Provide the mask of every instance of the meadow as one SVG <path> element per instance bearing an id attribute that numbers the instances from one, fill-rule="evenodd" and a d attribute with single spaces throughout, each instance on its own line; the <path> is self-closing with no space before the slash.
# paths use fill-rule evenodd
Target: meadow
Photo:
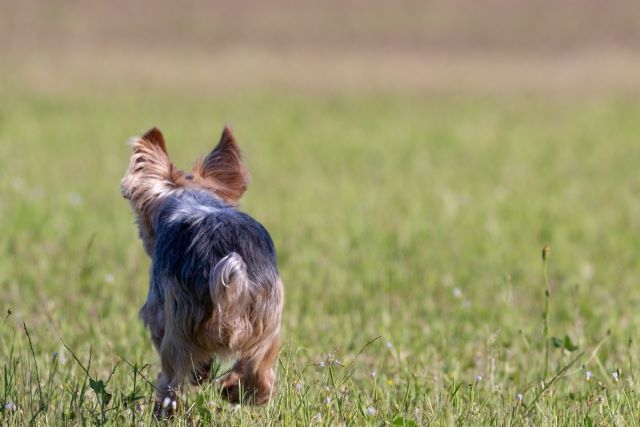
<path id="1" fill-rule="evenodd" d="M 205 20 L 179 21 L 177 11 L 148 20 L 149 38 L 137 45 L 127 38 L 141 35 L 136 14 L 110 16 L 98 9 L 95 29 L 61 12 L 33 27 L 2 25 L 3 78 L 0 93 L 0 425 L 396 425 L 640 425 L 640 309 L 640 140 L 640 100 L 635 56 L 611 50 L 601 56 L 576 54 L 555 58 L 553 51 L 528 56 L 508 50 L 488 55 L 455 50 L 470 43 L 497 43 L 508 39 L 533 48 L 541 39 L 485 21 L 473 26 L 457 12 L 436 26 L 423 15 L 387 10 L 352 28 L 344 23 L 360 13 L 347 10 L 328 37 L 322 23 L 336 20 L 332 10 L 314 22 L 311 11 L 295 22 L 287 6 L 259 25 L 258 13 L 234 11 L 257 32 L 249 35 L 222 18 L 210 33 Z M 253 178 L 239 208 L 265 224 L 275 243 L 286 294 L 276 396 L 265 407 L 233 406 L 221 399 L 215 384 L 184 390 L 178 415 L 166 423 L 153 418 L 154 388 L 159 362 L 137 313 L 146 296 L 150 262 L 142 248 L 128 203 L 120 194 L 119 183 L 129 161 L 128 138 L 157 125 L 162 130 L 175 163 L 183 169 L 214 147 L 225 124 L 231 124 Z M 636 28 L 630 12 L 625 27 L 612 18 L 601 33 L 584 24 L 565 27 L 562 17 L 574 14 L 570 6 L 544 16 L 561 16 L 544 31 L 552 42 L 611 33 L 622 40 Z M 403 46 L 429 38 L 442 41 L 455 52 L 369 48 L 383 40 Z M 186 52 L 181 46 L 225 38 L 243 38 L 241 48 L 224 48 L 212 56 L 202 45 Z M 181 25 L 187 40 L 171 38 L 168 22 Z M 30 39 L 45 43 L 42 51 L 28 50 Z M 273 49 L 282 38 L 301 46 Z M 310 33 L 300 40 L 291 36 L 309 24 Z M 16 22 L 30 15 L 15 5 Z M 335 48 L 353 37 L 356 47 Z M 153 39 L 167 46 L 147 49 Z M 231 361 L 220 361 L 222 373 Z"/>
<path id="2" fill-rule="evenodd" d="M 394 424 L 635 424 L 640 407 L 637 395 L 638 264 L 640 203 L 637 175 L 640 102 L 622 97 L 586 100 L 545 100 L 528 97 L 369 95 L 310 97 L 265 92 L 214 98 L 175 95 L 86 97 L 9 94 L 1 108 L 2 213 L 1 280 L 4 317 L 1 332 L 3 424 L 111 424 L 149 422 L 158 360 L 136 313 L 146 294 L 148 261 L 137 238 L 129 207 L 119 194 L 119 180 L 128 161 L 127 137 L 157 123 L 163 128 L 172 156 L 184 167 L 215 144 L 223 123 L 232 122 L 254 178 L 241 206 L 267 226 L 277 246 L 287 297 L 284 319 L 284 347 L 278 364 L 279 394 L 266 408 L 231 407 L 218 397 L 215 386 L 189 390 L 177 424 L 211 420 L 225 424 Z M 543 245 L 548 245 L 548 365 L 545 370 L 545 267 L 540 256 Z"/>

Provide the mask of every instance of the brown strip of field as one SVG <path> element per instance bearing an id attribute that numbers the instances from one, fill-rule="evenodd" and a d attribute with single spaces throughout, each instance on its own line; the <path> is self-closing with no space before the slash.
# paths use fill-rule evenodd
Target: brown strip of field
<path id="1" fill-rule="evenodd" d="M 313 91 L 341 91 L 350 90 L 482 92 L 542 91 L 550 93 L 571 93 L 611 91 L 640 92 L 640 2 L 625 0 L 605 4 L 596 0 L 528 1 L 520 0 L 382 1 L 266 2 L 140 1 L 84 2 L 73 0 L 44 4 L 40 2 L 9 0 L 0 9 L 0 56 L 4 78 L 0 85 L 50 91 L 153 88 L 182 91 L 215 91 L 260 88 L 282 88 Z"/>

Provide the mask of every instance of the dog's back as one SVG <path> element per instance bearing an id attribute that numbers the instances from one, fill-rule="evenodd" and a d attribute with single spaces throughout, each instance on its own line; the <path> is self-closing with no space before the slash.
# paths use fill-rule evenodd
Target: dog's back
<path id="1" fill-rule="evenodd" d="M 279 331 L 279 310 L 281 306 L 281 285 L 277 270 L 275 249 L 269 234 L 263 226 L 248 215 L 238 211 L 205 191 L 187 189 L 170 194 L 159 208 L 155 219 L 156 243 L 152 266 L 151 291 L 164 307 L 165 320 L 170 317 L 174 319 L 165 323 L 177 326 L 176 333 L 185 338 L 209 346 L 211 350 L 234 352 L 256 346 L 256 340 L 268 338 Z M 207 324 L 211 324 L 214 330 L 207 331 Z M 256 334 L 256 325 L 263 333 Z M 169 305 L 171 299 L 177 310 Z M 206 337 L 199 336 L 204 329 Z"/>
<path id="2" fill-rule="evenodd" d="M 261 224 L 249 216 L 227 205 L 207 192 L 189 189 L 177 192 L 168 197 L 159 209 L 155 219 L 156 227 L 156 242 L 152 272 L 154 277 L 174 276 L 185 291 L 198 294 L 209 291 L 208 287 L 210 276 L 218 262 L 231 253 L 237 253 L 246 264 L 248 277 L 255 286 L 267 287 L 273 284 L 278 278 L 275 249 L 268 232 Z M 161 283 L 153 283 L 158 287 L 156 291 L 162 295 L 163 291 Z"/>

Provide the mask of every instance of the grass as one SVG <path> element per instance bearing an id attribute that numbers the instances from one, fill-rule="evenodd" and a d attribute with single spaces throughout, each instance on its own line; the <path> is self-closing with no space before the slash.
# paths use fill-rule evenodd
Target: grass
<path id="1" fill-rule="evenodd" d="M 119 194 L 119 181 L 129 159 L 126 138 L 156 124 L 164 131 L 172 157 L 184 167 L 214 145 L 225 121 L 232 124 L 254 178 L 241 206 L 269 229 L 278 249 L 280 270 L 285 283 L 284 346 L 278 363 L 279 392 L 271 404 L 261 408 L 230 406 L 219 399 L 215 386 L 187 390 L 175 426 L 208 421 L 226 425 L 425 425 L 430 424 L 637 425 L 639 416 L 637 346 L 639 326 L 640 183 L 637 170 L 640 160 L 640 100 L 631 96 L 570 97 L 437 95 L 396 93 L 312 95 L 262 90 L 222 95 L 116 91 L 47 94 L 5 89 L 0 114 L 0 307 L 6 314 L 0 324 L 0 425 L 135 424 L 153 422 L 151 410 L 158 360 L 136 313 L 145 298 L 149 263 L 137 238 L 130 209 Z M 544 266 L 539 253 L 545 244 L 551 248 Z"/>

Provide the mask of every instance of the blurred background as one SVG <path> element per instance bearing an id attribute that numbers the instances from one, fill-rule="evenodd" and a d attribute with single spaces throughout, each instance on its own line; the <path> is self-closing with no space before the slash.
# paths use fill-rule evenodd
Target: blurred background
<path id="1" fill-rule="evenodd" d="M 628 401 L 638 387 L 610 374 L 631 364 L 631 341 L 640 329 L 638 278 L 640 274 L 640 0 L 234 1 L 64 1 L 0 0 L 0 310 L 13 312 L 0 327 L 0 362 L 16 380 L 1 396 L 25 411 L 25 420 L 46 416 L 55 424 L 68 424 L 67 407 L 92 417 L 105 412 L 90 401 L 79 403 L 66 392 L 85 379 L 62 342 L 86 361 L 93 347 L 92 372 L 104 380 L 118 367 L 108 388 L 114 396 L 107 411 L 134 425 L 119 399 L 138 384 L 122 355 L 154 379 L 158 360 L 137 314 L 147 292 L 149 260 L 139 241 L 129 206 L 120 196 L 119 183 L 131 154 L 125 140 L 156 125 L 164 132 L 171 157 L 181 169 L 216 145 L 224 123 L 231 123 L 253 179 L 240 207 L 264 224 L 274 239 L 287 294 L 283 323 L 281 401 L 268 410 L 280 413 L 283 425 L 308 425 L 317 412 L 327 424 L 360 425 L 376 418 L 393 425 L 464 424 L 544 424 L 539 417 L 569 411 L 554 423 L 584 425 L 589 412 L 597 424 L 623 423 Z M 31 361 L 50 364 L 53 351 L 69 360 L 64 376 L 55 375 L 45 411 L 37 402 Z M 589 380 L 578 366 L 524 414 L 516 411 L 547 390 L 546 375 L 565 367 L 582 351 Z M 264 422 L 270 413 L 219 405 L 231 425 Z M 349 390 L 337 387 L 325 366 L 334 366 L 334 356 L 355 369 L 339 370 Z M 540 254 L 543 245 L 550 245 L 549 284 L 544 282 Z M 549 333 L 543 334 L 542 319 L 546 287 L 550 288 Z M 152 408 L 153 384 L 148 383 L 138 396 Z M 611 403 L 602 407 L 602 391 L 609 386 Z M 27 343 L 22 322 L 33 332 Z M 613 388 L 629 384 L 627 395 Z"/>
<path id="2" fill-rule="evenodd" d="M 527 0 L 337 1 L 156 1 L 4 1 L 0 6 L 0 48 L 3 78 L 1 85 L 21 85 L 48 92 L 82 88 L 89 90 L 130 90 L 132 81 L 140 89 L 160 88 L 181 91 L 222 91 L 266 86 L 308 91 L 398 90 L 411 91 L 490 91 L 539 90 L 569 92 L 596 90 L 637 91 L 639 86 L 640 4 L 632 0 L 601 1 L 595 0 Z"/>

